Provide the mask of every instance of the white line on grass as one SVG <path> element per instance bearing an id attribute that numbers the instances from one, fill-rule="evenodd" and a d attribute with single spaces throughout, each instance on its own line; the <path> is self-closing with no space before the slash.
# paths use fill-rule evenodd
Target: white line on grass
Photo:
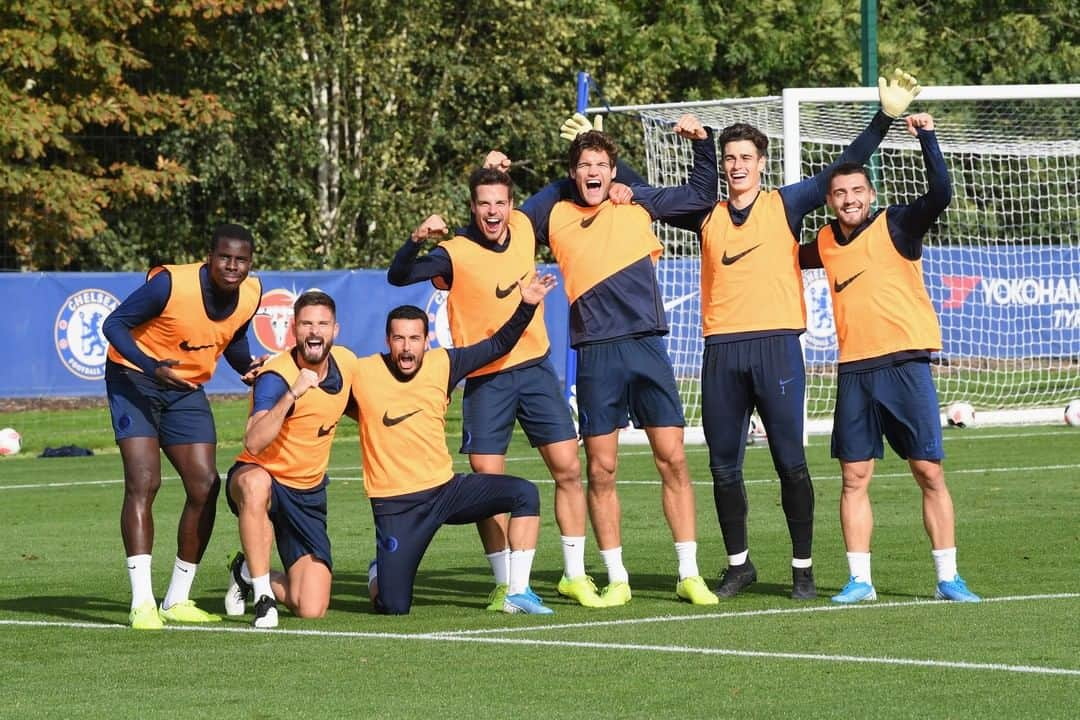
<path id="1" fill-rule="evenodd" d="M 458 641 L 531 646 L 569 647 L 608 650 L 623 650 L 757 658 L 804 660 L 824 662 L 849 662 L 853 663 L 997 671 L 1049 675 L 1080 676 L 1080 670 L 1076 669 L 994 663 L 979 663 L 960 661 L 945 661 L 924 659 L 783 652 L 742 650 L 685 646 L 646 645 L 626 643 L 612 643 L 577 641 L 530 640 L 504 638 L 485 638 L 452 636 L 453 640 Z"/>
<path id="2" fill-rule="evenodd" d="M 166 630 L 177 632 L 239 633 L 287 636 L 449 642 L 527 646 L 566 647 L 607 650 L 625 650 L 715 656 L 801 660 L 836 663 L 841 662 L 898 666 L 927 667 L 1080 677 L 1080 669 L 1038 666 L 906 658 L 742 650 L 718 648 L 621 643 L 482 637 L 468 632 L 401 633 L 280 629 L 271 631 L 237 627 L 205 626 L 166 626 Z M 555 629 L 593 628 L 608 625 L 626 625 L 644 622 L 665 622 L 828 610 L 876 609 L 919 605 L 944 604 L 936 601 L 917 601 L 913 602 L 881 603 L 850 606 L 825 606 L 810 608 L 632 619 L 617 621 L 540 626 L 529 628 L 504 628 L 492 632 L 511 632 L 528 629 L 550 630 Z M 49 627 L 106 630 L 128 630 L 127 625 L 77 622 L 0 620 L 0 626 Z M 1010 602 L 1080 597 L 1075 593 L 989 598 L 985 602 Z"/>
<path id="3" fill-rule="evenodd" d="M 494 628 L 440 632 L 431 634 L 442 636 L 470 636 L 490 634 L 527 632 L 659 623 L 725 619 L 730 618 L 827 612 L 833 612 L 918 607 L 934 605 L 949 605 L 951 601 L 926 599 L 926 600 L 862 603 L 848 605 L 840 604 L 711 613 L 702 613 L 690 615 L 672 615 L 572 623 Z M 983 598 L 983 602 L 991 603 L 1080 598 L 1080 593 L 1047 594 Z"/>

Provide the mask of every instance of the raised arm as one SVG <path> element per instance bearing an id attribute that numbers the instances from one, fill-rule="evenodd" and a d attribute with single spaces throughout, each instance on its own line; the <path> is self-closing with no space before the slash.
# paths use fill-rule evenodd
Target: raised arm
<path id="1" fill-rule="evenodd" d="M 902 114 L 922 89 L 914 77 L 897 68 L 891 82 L 879 77 L 879 99 L 881 106 L 868 125 L 842 153 L 834 162 L 810 178 L 780 188 L 788 224 L 794 236 L 798 238 L 804 216 L 824 204 L 830 175 L 838 165 L 849 162 L 864 164 L 868 161 L 887 134 L 892 121 Z"/>
<path id="2" fill-rule="evenodd" d="M 681 185 L 668 187 L 636 186 L 632 188 L 634 200 L 647 210 L 654 219 L 665 220 L 705 212 L 716 204 L 718 175 L 715 143 L 711 134 L 693 114 L 687 114 L 678 119 L 673 130 L 676 134 L 691 141 L 693 153 L 693 166 L 687 182 Z"/>
<path id="3" fill-rule="evenodd" d="M 426 240 L 431 239 L 437 240 L 446 236 L 450 231 L 440 215 L 431 215 L 415 230 L 397 252 L 387 273 L 387 279 L 390 284 L 396 286 L 404 286 L 431 279 L 440 289 L 448 289 L 452 283 L 452 263 L 448 254 L 440 248 L 435 248 L 425 256 L 418 257 L 420 249 Z"/>
<path id="4" fill-rule="evenodd" d="M 522 299 L 514 313 L 495 334 L 483 341 L 461 348 L 455 348 L 448 350 L 450 362 L 450 373 L 448 393 L 467 375 L 509 352 L 517 342 L 532 319 L 537 307 L 547 293 L 556 286 L 557 280 L 554 275 L 548 274 L 539 276 L 534 273 L 529 283 L 518 282 Z"/>
<path id="5" fill-rule="evenodd" d="M 893 242 L 902 255 L 913 260 L 921 257 L 923 240 L 932 225 L 946 209 L 952 199 L 952 187 L 945 161 L 937 139 L 933 117 L 927 113 L 919 113 L 906 118 L 908 131 L 919 139 L 924 161 L 928 187 L 927 192 L 908 205 L 890 206 L 887 210 L 887 219 Z"/>

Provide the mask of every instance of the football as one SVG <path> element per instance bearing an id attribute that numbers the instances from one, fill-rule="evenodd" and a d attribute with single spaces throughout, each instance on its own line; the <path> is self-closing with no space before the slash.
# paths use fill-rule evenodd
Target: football
<path id="1" fill-rule="evenodd" d="M 748 435 L 747 440 L 748 444 L 767 443 L 767 435 L 763 424 L 757 415 L 751 415 L 748 428 Z"/>
<path id="2" fill-rule="evenodd" d="M 947 425 L 962 428 L 975 426 L 975 410 L 968 402 L 953 402 L 946 408 Z"/>
<path id="3" fill-rule="evenodd" d="M 0 456 L 7 455 L 16 455 L 21 449 L 21 436 L 17 431 L 12 428 L 5 428 L 0 431 Z"/>
<path id="4" fill-rule="evenodd" d="M 1069 426 L 1076 427 L 1080 427 L 1080 399 L 1074 399 L 1067 404 L 1064 411 L 1064 420 Z"/>

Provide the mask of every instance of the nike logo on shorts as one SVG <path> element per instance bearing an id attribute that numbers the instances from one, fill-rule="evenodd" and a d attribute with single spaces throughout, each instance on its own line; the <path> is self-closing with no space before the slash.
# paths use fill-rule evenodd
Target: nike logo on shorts
<path id="1" fill-rule="evenodd" d="M 759 244 L 751 247 L 750 248 L 732 256 L 727 255 L 726 248 L 721 259 L 722 264 L 726 266 L 733 264 L 754 250 L 761 246 L 760 242 Z"/>
<path id="2" fill-rule="evenodd" d="M 866 271 L 862 270 L 846 280 L 842 282 L 834 279 L 834 291 L 837 293 L 842 292 L 848 285 Z"/>
<path id="3" fill-rule="evenodd" d="M 396 417 L 391 417 L 388 415 L 388 411 L 384 411 L 384 415 L 381 422 L 387 427 L 391 427 L 404 421 L 405 420 L 421 411 L 419 409 Z"/>

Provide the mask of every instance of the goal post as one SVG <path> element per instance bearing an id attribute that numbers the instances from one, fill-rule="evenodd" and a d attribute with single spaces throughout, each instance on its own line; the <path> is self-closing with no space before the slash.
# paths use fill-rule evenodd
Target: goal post
<path id="1" fill-rule="evenodd" d="M 924 88 L 910 110 L 932 112 L 954 189 L 952 204 L 927 235 L 923 258 L 927 286 L 942 326 L 943 348 L 932 364 L 941 404 L 964 399 L 976 408 L 980 424 L 1062 422 L 1064 404 L 1080 395 L 1080 138 L 1080 84 L 1053 85 L 933 86 Z M 834 161 L 878 109 L 877 88 L 789 88 L 780 96 L 699 102 L 587 108 L 588 113 L 631 113 L 639 117 L 645 141 L 645 169 L 651 184 L 677 185 L 687 178 L 692 162 L 690 145 L 669 130 L 680 114 L 692 112 L 716 131 L 735 122 L 751 122 L 771 139 L 763 184 L 771 189 L 810 176 Z M 666 249 L 657 269 L 672 330 L 667 341 L 686 409 L 689 441 L 700 439 L 700 369 L 703 346 L 700 322 L 700 247 L 696 235 L 658 223 L 656 230 Z M 807 372 L 807 427 L 813 432 L 829 431 L 834 404 L 836 351 L 831 305 L 822 270 L 803 273 L 808 313 L 804 343 Z M 926 191 L 925 171 L 918 141 L 897 120 L 882 143 L 871 168 L 878 194 L 878 207 L 911 201 Z M 808 242 L 829 217 L 823 208 L 805 218 L 801 241 Z M 720 197 L 727 195 L 721 173 Z"/>

